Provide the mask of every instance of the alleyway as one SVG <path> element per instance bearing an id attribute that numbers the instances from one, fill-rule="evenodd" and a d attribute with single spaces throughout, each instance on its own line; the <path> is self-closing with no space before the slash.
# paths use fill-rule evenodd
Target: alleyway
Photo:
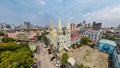
<path id="1" fill-rule="evenodd" d="M 38 46 L 37 51 L 37 60 L 38 68 L 56 68 L 54 66 L 50 61 L 49 54 L 48 56 L 47 49 L 44 48 L 42 43 L 41 42 Z"/>

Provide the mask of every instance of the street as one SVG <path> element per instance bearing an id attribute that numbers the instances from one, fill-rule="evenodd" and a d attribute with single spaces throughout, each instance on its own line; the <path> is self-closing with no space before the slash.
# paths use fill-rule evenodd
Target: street
<path id="1" fill-rule="evenodd" d="M 40 45 L 36 45 L 38 46 L 37 51 L 37 56 L 36 54 L 37 58 L 37 68 L 55 68 L 55 67 L 50 61 L 50 60 L 46 47 L 45 49 L 42 43 L 38 44 Z"/>

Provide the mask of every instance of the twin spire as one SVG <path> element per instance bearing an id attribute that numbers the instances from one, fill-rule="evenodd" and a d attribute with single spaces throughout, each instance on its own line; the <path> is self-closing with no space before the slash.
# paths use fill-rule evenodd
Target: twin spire
<path id="1" fill-rule="evenodd" d="M 60 23 L 62 23 L 60 18 L 59 17 L 58 25 L 58 29 L 62 29 L 62 24 Z"/>
<path id="2" fill-rule="evenodd" d="M 62 24 L 60 23 L 62 23 L 60 18 L 59 17 L 58 25 L 58 29 L 62 29 Z M 67 29 L 70 29 L 70 22 L 68 21 L 67 25 Z"/>

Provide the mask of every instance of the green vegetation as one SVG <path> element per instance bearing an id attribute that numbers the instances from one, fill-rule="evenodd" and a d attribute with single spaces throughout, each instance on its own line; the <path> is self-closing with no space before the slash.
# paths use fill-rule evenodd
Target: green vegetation
<path id="1" fill-rule="evenodd" d="M 106 36 L 106 40 L 107 39 L 114 41 L 116 40 L 116 37 L 115 36 L 111 36 L 107 34 Z"/>
<path id="2" fill-rule="evenodd" d="M 15 40 L 14 39 L 9 37 L 4 37 L 6 38 L 2 38 L 2 42 L 6 43 L 10 42 L 14 42 Z"/>
<path id="3" fill-rule="evenodd" d="M 46 32 L 46 35 L 50 33 L 48 32 Z"/>
<path id="4" fill-rule="evenodd" d="M 5 35 L 4 32 L 0 31 L 0 36 L 4 36 Z"/>
<path id="5" fill-rule="evenodd" d="M 81 44 L 73 44 L 71 47 L 74 49 L 78 48 L 82 46 Z"/>
<path id="6" fill-rule="evenodd" d="M 9 42 L 11 43 L 0 43 L 0 53 L 4 51 L 15 51 L 15 50 L 20 48 L 20 45 L 17 44 L 13 42 Z"/>
<path id="7" fill-rule="evenodd" d="M 67 53 L 63 53 L 62 58 L 62 62 L 65 64 L 69 63 L 67 62 L 69 61 L 67 61 L 69 57 Z"/>
<path id="8" fill-rule="evenodd" d="M 85 44 L 83 45 L 88 44 L 88 42 L 91 42 L 90 38 L 89 38 L 85 36 L 86 37 L 82 37 L 81 40 L 81 44 Z"/>
<path id="9" fill-rule="evenodd" d="M 77 64 L 76 63 L 75 68 L 91 68 L 89 66 L 85 66 L 82 64 Z"/>
<path id="10" fill-rule="evenodd" d="M 42 33 L 41 35 L 37 36 L 38 40 L 44 41 L 44 42 L 47 46 L 50 42 L 50 40 L 46 37 L 46 33 Z"/>
<path id="11" fill-rule="evenodd" d="M 80 64 L 76 64 L 75 67 L 78 68 L 84 68 L 84 65 L 82 64 L 78 65 Z"/>
<path id="12" fill-rule="evenodd" d="M 117 39 L 113 36 L 112 36 L 107 39 L 115 41 Z"/>
<path id="13" fill-rule="evenodd" d="M 10 42 L 6 43 L 0 43 L 0 68 L 31 68 L 29 67 L 33 64 L 34 60 L 32 57 L 32 53 L 29 47 L 28 43 L 22 43 L 18 44 L 14 42 Z"/>
<path id="14" fill-rule="evenodd" d="M 44 37 L 44 35 L 41 35 L 37 36 L 38 40 L 42 40 Z"/>
<path id="15" fill-rule="evenodd" d="M 74 44 L 71 46 L 74 50 L 76 47 L 76 45 Z"/>

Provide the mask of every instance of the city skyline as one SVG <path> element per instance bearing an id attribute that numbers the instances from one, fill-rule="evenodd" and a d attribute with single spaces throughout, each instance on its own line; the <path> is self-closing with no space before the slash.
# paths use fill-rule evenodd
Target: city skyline
<path id="1" fill-rule="evenodd" d="M 102 23 L 102 26 L 115 26 L 119 25 L 120 11 L 120 0 L 115 0 L 117 1 L 111 0 L 103 0 L 99 1 L 93 0 L 60 0 L 51 0 L 53 1 L 47 0 L 27 0 L 23 1 L 19 0 L 14 0 L 10 1 L 8 0 L 4 0 L 0 2 L 0 23 L 6 22 L 5 23 L 18 25 L 19 24 L 23 24 L 24 21 L 30 21 L 32 24 L 37 25 L 44 26 L 49 24 L 51 20 L 53 20 L 56 26 L 58 23 L 58 17 L 60 17 L 62 19 L 63 25 L 66 25 L 69 19 L 72 22 L 78 23 L 84 21 L 82 20 L 86 20 L 87 23 L 92 23 L 94 21 Z"/>

